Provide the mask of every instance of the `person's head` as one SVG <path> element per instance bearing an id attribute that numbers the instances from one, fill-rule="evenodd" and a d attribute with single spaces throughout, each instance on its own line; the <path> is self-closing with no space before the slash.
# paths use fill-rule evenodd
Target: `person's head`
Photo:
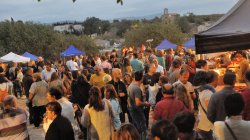
<path id="1" fill-rule="evenodd" d="M 94 67 L 94 71 L 96 75 L 100 75 L 101 74 L 103 70 L 101 66 L 97 65 Z"/>
<path id="2" fill-rule="evenodd" d="M 28 75 L 32 75 L 33 73 L 33 68 L 28 67 L 26 70 L 26 74 Z"/>
<path id="3" fill-rule="evenodd" d="M 104 55 L 102 56 L 101 57 L 101 61 L 106 61 L 106 56 Z"/>
<path id="4" fill-rule="evenodd" d="M 155 73 L 156 71 L 156 66 L 153 62 L 151 65 L 150 63 L 149 69 L 149 73 Z"/>
<path id="5" fill-rule="evenodd" d="M 139 82 L 142 81 L 143 76 L 143 72 L 139 71 L 136 71 L 134 74 L 135 81 Z"/>
<path id="6" fill-rule="evenodd" d="M 173 53 L 173 49 L 171 48 L 170 48 L 166 50 L 166 53 L 170 55 L 174 54 Z"/>
<path id="7" fill-rule="evenodd" d="M 164 50 L 159 50 L 158 52 L 158 56 L 161 57 L 165 56 L 164 55 Z"/>
<path id="8" fill-rule="evenodd" d="M 59 77 L 57 72 L 53 72 L 51 76 L 51 81 L 58 80 L 59 78 Z"/>
<path id="9" fill-rule="evenodd" d="M 168 77 L 166 76 L 160 76 L 159 78 L 158 85 L 161 86 L 168 83 Z"/>
<path id="10" fill-rule="evenodd" d="M 134 58 L 137 59 L 138 59 L 138 54 L 137 53 L 133 53 Z"/>
<path id="11" fill-rule="evenodd" d="M 153 63 L 154 63 L 157 68 L 158 66 L 158 60 L 157 59 L 153 59 Z"/>
<path id="12" fill-rule="evenodd" d="M 106 99 L 117 99 L 118 97 L 117 93 L 113 85 L 111 84 L 106 84 L 104 91 L 104 92 Z"/>
<path id="13" fill-rule="evenodd" d="M 63 93 L 60 87 L 53 87 L 51 88 L 50 88 L 48 93 L 47 94 L 47 98 L 48 102 L 51 102 L 61 99 L 63 95 Z"/>
<path id="14" fill-rule="evenodd" d="M 43 59 L 40 55 L 38 58 L 38 62 L 42 62 L 43 60 Z"/>
<path id="15" fill-rule="evenodd" d="M 104 83 L 106 83 L 106 84 L 112 80 L 112 77 L 108 74 L 106 74 L 103 78 Z"/>
<path id="16" fill-rule="evenodd" d="M 218 79 L 219 75 L 217 72 L 213 71 L 208 71 L 207 74 L 207 83 L 213 86 L 213 87 L 217 87 L 218 83 Z"/>
<path id="17" fill-rule="evenodd" d="M 203 60 L 198 60 L 196 63 L 196 68 L 202 69 L 206 71 L 208 70 L 207 61 Z"/>
<path id="18" fill-rule="evenodd" d="M 183 95 L 187 95 L 188 90 L 187 92 L 187 90 L 183 84 L 179 83 L 180 84 L 176 84 L 174 87 L 174 91 L 176 95 L 179 94 Z"/>
<path id="19" fill-rule="evenodd" d="M 41 73 L 35 73 L 32 75 L 33 81 L 36 81 L 34 82 L 39 81 L 40 81 L 42 76 Z"/>
<path id="20" fill-rule="evenodd" d="M 237 51 L 235 55 L 235 57 L 236 61 L 240 62 L 241 61 L 245 58 L 246 58 L 246 54 L 242 51 Z"/>
<path id="21" fill-rule="evenodd" d="M 172 62 L 172 67 L 175 68 L 180 68 L 181 66 L 181 61 L 178 59 L 174 59 Z"/>
<path id="22" fill-rule="evenodd" d="M 128 58 L 124 58 L 124 66 L 131 66 L 130 61 Z"/>
<path id="23" fill-rule="evenodd" d="M 188 81 L 190 74 L 188 70 L 186 69 L 181 69 L 180 71 L 180 75 L 179 80 L 184 84 L 186 84 Z"/>
<path id="24" fill-rule="evenodd" d="M 49 120 L 53 120 L 58 116 L 60 116 L 62 111 L 62 107 L 61 106 L 58 102 L 54 101 L 55 102 L 49 102 L 46 106 L 46 116 Z"/>
<path id="25" fill-rule="evenodd" d="M 66 79 L 72 80 L 73 78 L 71 72 L 68 71 L 64 71 L 63 74 L 63 78 Z"/>
<path id="26" fill-rule="evenodd" d="M 139 140 L 141 139 L 139 133 L 135 127 L 133 126 L 135 125 L 129 124 L 125 124 L 121 126 L 118 130 L 115 136 L 116 137 L 115 140 Z"/>
<path id="27" fill-rule="evenodd" d="M 133 80 L 132 76 L 130 74 L 126 73 L 124 76 L 124 81 L 128 84 L 130 84 Z"/>
<path id="28" fill-rule="evenodd" d="M 230 71 L 229 71 L 225 73 L 223 79 L 224 85 L 233 86 L 234 86 L 234 85 L 236 81 L 236 74 L 234 72 Z"/>
<path id="29" fill-rule="evenodd" d="M 198 71 L 195 75 L 193 81 L 193 85 L 195 86 L 199 86 L 207 84 L 207 72 L 203 71 Z"/>
<path id="30" fill-rule="evenodd" d="M 192 64 L 190 63 L 195 62 L 195 56 L 194 55 L 190 55 L 187 60 L 188 64 Z"/>
<path id="31" fill-rule="evenodd" d="M 112 71 L 112 75 L 113 79 L 119 80 L 122 79 L 122 74 L 121 69 L 117 68 L 113 68 Z"/>
<path id="32" fill-rule="evenodd" d="M 141 50 L 138 54 L 138 58 L 141 59 L 142 59 L 144 55 L 142 51 Z"/>
<path id="33" fill-rule="evenodd" d="M 3 106 L 5 110 L 8 109 L 6 110 L 13 108 L 17 108 L 17 98 L 15 96 L 11 95 L 7 95 L 4 99 L 3 102 Z"/>
<path id="34" fill-rule="evenodd" d="M 75 81 L 77 79 L 79 75 L 79 71 L 78 70 L 74 70 L 73 72 L 72 70 L 72 77 Z"/>
<path id="35" fill-rule="evenodd" d="M 247 70 L 245 74 L 245 81 L 250 84 L 250 70 Z"/>
<path id="36" fill-rule="evenodd" d="M 46 65 L 46 70 L 49 71 L 51 70 L 52 66 L 53 65 L 49 62 L 47 62 Z"/>
<path id="37" fill-rule="evenodd" d="M 162 94 L 165 95 L 173 95 L 174 94 L 174 90 L 172 85 L 170 84 L 164 84 L 162 88 Z"/>
<path id="38" fill-rule="evenodd" d="M 157 122 L 152 126 L 151 133 L 153 140 L 177 140 L 178 138 L 177 132 L 177 128 L 175 127 L 173 123 L 172 123 L 167 120 L 161 120 Z"/>
<path id="39" fill-rule="evenodd" d="M 180 112 L 176 114 L 174 119 L 173 122 L 177 128 L 178 129 L 178 133 L 192 133 L 194 128 L 195 122 L 196 121 L 195 118 L 194 114 L 193 114 L 189 112 Z"/>
<path id="40" fill-rule="evenodd" d="M 7 78 L 2 74 L 0 74 L 0 84 L 8 82 Z"/>
<path id="41" fill-rule="evenodd" d="M 102 111 L 104 108 L 101 97 L 101 92 L 99 88 L 95 86 L 94 86 L 90 88 L 89 93 L 89 108 L 93 107 L 96 111 Z"/>
<path id="42" fill-rule="evenodd" d="M 228 117 L 240 115 L 241 114 L 243 110 L 245 105 L 244 102 L 244 101 L 242 97 L 239 93 L 233 93 L 235 94 L 231 94 L 227 96 L 224 102 L 225 110 L 225 112 Z"/>

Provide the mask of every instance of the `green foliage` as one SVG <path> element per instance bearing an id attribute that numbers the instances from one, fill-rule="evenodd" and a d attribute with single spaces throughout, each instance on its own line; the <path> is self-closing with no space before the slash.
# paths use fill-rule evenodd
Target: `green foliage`
<path id="1" fill-rule="evenodd" d="M 174 24 L 153 23 L 152 23 L 148 23 L 144 24 L 140 24 L 137 28 L 132 29 L 129 31 L 125 33 L 125 45 L 128 46 L 133 46 L 137 47 L 141 45 L 142 44 L 146 44 L 146 40 L 151 39 L 153 39 L 153 41 L 151 44 L 151 45 L 153 48 L 157 46 L 162 40 L 166 38 L 167 39 L 174 43 L 179 44 L 183 43 L 183 42 L 185 38 L 185 34 L 183 34 L 179 28 Z"/>
<path id="2" fill-rule="evenodd" d="M 39 24 L 35 24 L 31 22 L 25 22 L 27 23 L 19 22 L 14 22 L 6 21 L 4 22 L 0 22 L 0 57 L 10 52 L 14 52 L 18 54 L 21 54 L 27 51 L 36 55 L 41 56 L 48 58 L 59 57 L 60 52 L 66 49 L 70 44 L 74 44 L 78 48 L 88 53 L 92 53 L 92 52 L 97 50 L 97 49 L 92 39 L 84 35 L 80 36 L 70 35 L 59 33 L 54 31 L 52 26 Z"/>
<path id="3" fill-rule="evenodd" d="M 107 31 L 109 30 L 110 25 L 109 21 L 105 20 L 100 20 L 99 18 L 93 17 L 88 17 L 83 23 L 84 29 L 84 33 L 88 35 L 95 34 L 93 33 L 103 34 Z"/>

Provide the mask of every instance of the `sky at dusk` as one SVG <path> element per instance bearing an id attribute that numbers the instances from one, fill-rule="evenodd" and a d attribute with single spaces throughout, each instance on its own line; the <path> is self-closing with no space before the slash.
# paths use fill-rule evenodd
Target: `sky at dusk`
<path id="1" fill-rule="evenodd" d="M 42 0 L 39 2 L 36 0 L 0 0 L 0 21 L 9 20 L 11 19 L 11 17 L 15 20 L 31 21 L 43 23 L 51 23 L 59 21 L 71 20 L 82 21 L 88 17 L 92 17 L 92 16 L 108 20 L 124 18 L 133 17 L 143 17 L 151 15 L 159 15 L 163 13 L 163 8 L 168 8 L 170 12 L 176 13 L 183 14 L 190 12 L 198 15 L 205 14 L 225 13 L 239 0 L 123 0 L 125 4 L 121 5 L 116 3 L 116 0 L 78 0 L 74 3 L 70 0 Z"/>

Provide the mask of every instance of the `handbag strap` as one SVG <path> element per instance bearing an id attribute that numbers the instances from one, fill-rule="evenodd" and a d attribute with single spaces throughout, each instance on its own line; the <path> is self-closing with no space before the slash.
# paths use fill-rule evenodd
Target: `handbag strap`
<path id="1" fill-rule="evenodd" d="M 197 90 L 198 89 L 194 89 L 195 92 L 198 97 L 198 102 L 200 105 L 204 113 L 207 115 L 207 112 L 201 103 L 199 96 L 199 94 Z"/>
<path id="2" fill-rule="evenodd" d="M 234 140 L 237 140 L 237 138 L 235 134 L 229 126 L 227 122 L 225 120 L 225 124 L 232 136 L 233 136 Z"/>

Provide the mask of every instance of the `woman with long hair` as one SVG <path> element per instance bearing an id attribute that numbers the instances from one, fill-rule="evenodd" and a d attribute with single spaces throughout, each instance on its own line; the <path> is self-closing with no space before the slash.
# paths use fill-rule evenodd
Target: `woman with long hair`
<path id="1" fill-rule="evenodd" d="M 109 101 L 105 99 L 106 100 L 102 100 L 101 95 L 100 89 L 98 87 L 94 86 L 90 89 L 89 94 L 89 104 L 86 105 L 84 109 L 84 112 L 82 118 L 82 125 L 88 129 L 87 139 L 90 140 L 94 139 L 105 140 L 110 140 L 112 139 L 113 127 L 112 121 L 113 115 L 112 108 Z"/>
<path id="2" fill-rule="evenodd" d="M 49 83 L 48 82 L 49 86 L 49 89 L 53 87 L 62 87 L 62 81 L 61 81 L 57 72 L 53 72 L 51 76 L 51 79 Z"/>
<path id="3" fill-rule="evenodd" d="M 105 98 L 110 101 L 114 115 L 113 121 L 114 125 L 114 129 L 117 130 L 119 129 L 121 125 L 121 121 L 119 115 L 122 112 L 121 107 L 120 105 L 118 96 L 116 91 L 113 85 L 111 84 L 107 84 L 104 89 Z"/>
<path id="4" fill-rule="evenodd" d="M 73 79 L 72 76 L 71 72 L 67 71 L 65 71 L 61 74 L 63 74 L 62 83 L 63 83 L 62 87 L 63 87 L 64 96 L 68 98 L 71 94 L 71 84 Z"/>
<path id="5" fill-rule="evenodd" d="M 82 108 L 83 108 L 88 104 L 89 94 L 88 95 L 89 91 L 90 87 L 91 87 L 86 78 L 84 75 L 80 75 L 77 77 L 78 78 L 74 80 L 71 85 L 71 92 L 72 90 L 71 99 L 72 103 L 77 104 Z"/>
<path id="6" fill-rule="evenodd" d="M 175 94 L 177 99 L 183 102 L 183 103 L 186 107 L 187 109 L 188 107 L 189 111 L 192 111 L 193 107 L 192 99 L 190 95 L 189 97 L 189 95 L 186 88 L 181 84 L 177 84 L 174 88 Z"/>
<path id="7" fill-rule="evenodd" d="M 133 70 L 131 64 L 130 65 L 130 60 L 128 58 L 124 58 L 123 63 L 123 67 L 122 67 L 124 75 L 126 73 L 127 73 L 131 75 Z"/>

